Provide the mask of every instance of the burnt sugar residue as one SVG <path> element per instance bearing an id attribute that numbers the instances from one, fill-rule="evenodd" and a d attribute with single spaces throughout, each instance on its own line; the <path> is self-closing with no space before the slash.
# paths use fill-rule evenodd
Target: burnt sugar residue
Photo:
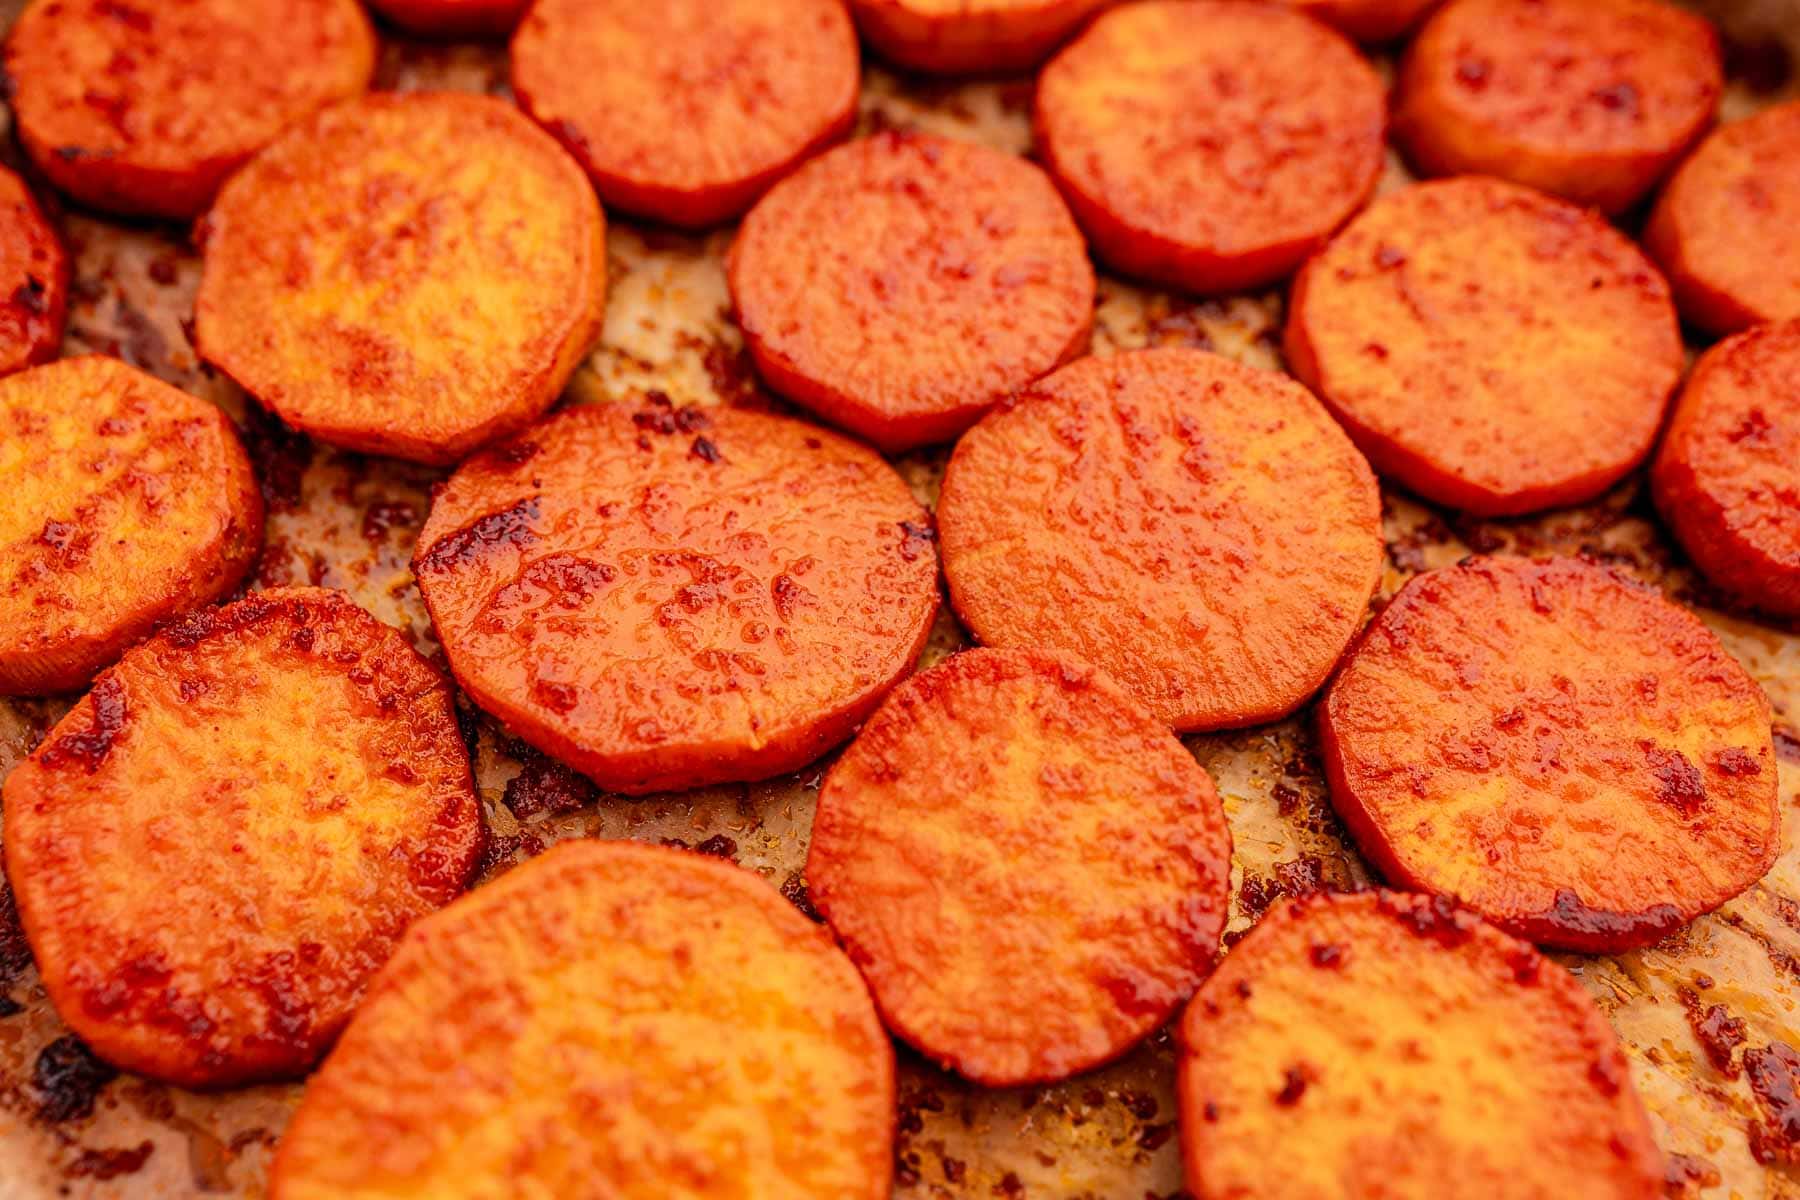
<path id="1" fill-rule="evenodd" d="M 91 691 L 91 717 L 86 727 L 54 737 L 39 754 L 39 761 L 44 767 L 53 769 L 75 764 L 91 775 L 105 759 L 126 722 L 127 710 L 124 687 L 115 674 L 102 675 Z"/>
<path id="2" fill-rule="evenodd" d="M 1706 1159 L 1684 1153 L 1670 1153 L 1665 1156 L 1664 1194 L 1671 1200 L 1688 1200 L 1699 1195 L 1700 1190 L 1717 1186 L 1723 1179 L 1717 1167 Z"/>
<path id="3" fill-rule="evenodd" d="M 1690 1026 L 1712 1066 L 1727 1078 L 1736 1078 L 1740 1074 L 1735 1051 L 1747 1041 L 1745 1021 L 1734 1016 L 1723 1004 L 1706 1005 L 1693 990 L 1684 988 L 1678 993 Z"/>
<path id="4" fill-rule="evenodd" d="M 521 771 L 505 784 L 502 801 L 517 819 L 524 820 L 546 812 L 555 817 L 583 808 L 597 796 L 599 790 L 590 781 L 568 767 L 539 752 L 532 751 L 525 755 Z"/>
<path id="5" fill-rule="evenodd" d="M 469 524 L 440 538 L 416 558 L 416 570 L 420 573 L 441 573 L 477 560 L 496 547 L 503 546 L 523 547 L 533 543 L 537 536 L 532 526 L 540 514 L 540 499 L 534 496 L 519 501 L 505 509 L 482 516 Z"/>
<path id="6" fill-rule="evenodd" d="M 1800 1057 L 1787 1043 L 1776 1041 L 1765 1047 L 1752 1048 L 1744 1053 L 1744 1067 L 1764 1118 L 1750 1128 L 1750 1143 L 1753 1154 L 1762 1164 L 1793 1163 L 1800 1159 L 1800 1083 Z"/>
<path id="7" fill-rule="evenodd" d="M 66 1035 L 51 1042 L 40 1051 L 33 1065 L 32 1084 L 37 1100 L 37 1116 L 44 1121 L 54 1123 L 81 1119 L 92 1115 L 99 1094 L 118 1074 L 117 1070 L 101 1060 L 75 1035 Z"/>

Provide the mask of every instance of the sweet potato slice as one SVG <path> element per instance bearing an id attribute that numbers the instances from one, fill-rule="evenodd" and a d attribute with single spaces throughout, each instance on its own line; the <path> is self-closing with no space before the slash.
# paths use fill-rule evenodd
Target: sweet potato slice
<path id="1" fill-rule="evenodd" d="M 262 541 L 263 507 L 248 457 L 223 411 L 112 358 L 82 357 L 38 367 L 0 380 L 0 556 L 0 694 L 43 694 L 78 689 L 158 623 L 233 591 L 255 558 Z"/>
<path id="2" fill-rule="evenodd" d="M 434 464 L 456 462 L 480 445 L 524 426 L 550 406 L 598 334 L 604 314 L 605 242 L 601 209 L 579 168 L 553 141 L 510 106 L 483 96 L 439 93 L 373 96 L 328 110 L 283 137 L 230 182 L 207 219 L 204 268 L 196 305 L 198 350 L 288 423 L 332 444 Z"/>
<path id="3" fill-rule="evenodd" d="M 1425 26 L 1407 51 L 1397 82 L 1394 135 L 1416 170 L 1425 175 L 1483 174 L 1506 178 L 1609 213 L 1619 213 L 1641 200 L 1712 124 L 1723 84 L 1719 39 L 1708 20 L 1661 0 L 1451 0 Z"/>
<path id="4" fill-rule="evenodd" d="M 1441 0 L 1285 0 L 1359 42 L 1375 44 L 1390 42 L 1409 32 Z"/>
<path id="5" fill-rule="evenodd" d="M 1290 713 L 1321 685 L 1360 624 L 1383 564 L 1378 488 L 1366 462 L 1313 397 L 1289 379 L 1199 351 L 1169 348 L 1083 359 L 1047 377 L 989 415 L 960 440 L 947 469 L 938 510 L 947 577 L 956 611 L 980 640 L 993 646 L 1044 647 L 1099 666 L 1177 731 L 1251 725 Z"/>
<path id="6" fill-rule="evenodd" d="M 915 663 L 939 604 L 929 518 L 894 471 L 864 446 L 798 421 L 749 411 L 671 407 L 661 399 L 638 410 L 622 404 L 572 408 L 464 464 L 437 497 L 420 537 L 413 568 L 452 669 L 470 695 L 516 734 L 612 790 L 635 793 L 769 777 L 804 765 L 846 737 Z"/>
<path id="7" fill-rule="evenodd" d="M 1793 101 L 1719 128 L 1678 169 L 1662 195 L 1645 230 L 1645 244 L 1668 275 L 1683 317 L 1711 333 L 1729 334 L 1762 322 L 1800 317 L 1800 101 Z"/>
<path id="8" fill-rule="evenodd" d="M 1385 115 L 1384 85 L 1370 64 L 1339 34 L 1291 9 L 1241 0 L 1150 0 L 1106 11 L 1044 68 L 1037 85 L 1035 115 L 1038 148 L 1099 257 L 1125 273 L 1192 292 L 1219 293 L 1263 286 L 1286 277 L 1367 200 L 1382 168 Z"/>
<path id="9" fill-rule="evenodd" d="M 1188 1188 L 1208 1200 L 1531 1200 L 1578 1196 L 1586 1200 L 1658 1200 L 1663 1194 L 1663 1162 L 1614 1033 L 1579 982 L 1560 966 L 1439 897 L 1370 891 L 1353 894 L 1319 893 L 1279 906 L 1230 952 L 1190 1005 L 1182 1024 L 1178 1099 Z"/>
<path id="10" fill-rule="evenodd" d="M 370 0 L 372 7 L 384 17 L 410 32 L 434 37 L 489 37 L 505 35 L 513 31 L 530 5 L 531 0 Z"/>
<path id="11" fill-rule="evenodd" d="M 376 43 L 367 18 L 355 0 L 190 0 L 177 4 L 138 0 L 48 0 L 27 5 L 7 39 L 4 58 L 20 140 L 28 154 L 55 186 L 86 205 L 113 211 L 182 220 L 201 215 L 229 175 L 287 127 L 329 104 L 363 93 L 375 69 Z"/>
<path id="12" fill-rule="evenodd" d="M 1288 364 L 1327 404 L 1379 472 L 1431 501 L 1483 515 L 1517 514 L 1591 499 L 1616 482 L 1647 456 L 1685 360 L 1677 320 L 1665 282 L 1637 248 L 1598 217 L 1546 195 L 1495 179 L 1467 178 L 1418 185 L 1381 198 L 1306 266 L 1294 285 L 1285 336 Z"/>
<path id="13" fill-rule="evenodd" d="M 950 74 L 1021 71 L 1037 66 L 1089 16 L 1117 0 L 850 0 L 852 14 L 862 35 L 875 50 L 890 61 L 915 70 Z"/>
<path id="14" fill-rule="evenodd" d="M 70 274 L 69 256 L 22 178 L 0 167 L 0 273 L 0 376 L 53 359 L 59 350 L 66 319 Z"/>
<path id="15" fill-rule="evenodd" d="M 1116 1057 L 1167 1020 L 1210 970 L 1228 909 L 1231 838 L 1213 783 L 1192 756 L 1146 708 L 1093 668 L 1035 651 L 973 649 L 901 684 L 834 765 L 820 793 L 806 870 L 809 895 L 867 979 L 887 1025 L 929 1057 L 984 1085 L 1003 1086 L 1058 1080 Z"/>
<path id="16" fill-rule="evenodd" d="M 253 594 L 226 607 L 196 610 L 124 656 L 4 783 L 5 863 L 24 929 L 51 999 L 64 1021 L 104 1059 L 128 1070 L 191 1088 L 300 1074 L 329 1046 L 406 925 L 456 896 L 473 873 L 485 833 L 447 685 L 401 637 L 336 592 L 300 587 Z"/>
<path id="17" fill-rule="evenodd" d="M 584 165 L 608 206 L 676 225 L 703 227 L 734 218 L 805 158 L 849 131 L 855 117 L 860 71 L 855 31 L 838 0 L 536 0 L 512 45 L 512 86 L 525 110 L 559 138 Z"/>
<path id="18" fill-rule="evenodd" d="M 1332 801 L 1364 852 L 1392 882 L 1457 898 L 1509 931 L 1540 944 L 1607 954 L 1651 943 L 1738 894 L 1769 870 L 1779 846 L 1770 705 L 1760 689 L 1699 620 L 1654 591 L 1602 567 L 1571 559 L 1472 558 L 1411 580 L 1370 626 L 1329 689 L 1321 710 L 1322 749 Z"/>
<path id="19" fill-rule="evenodd" d="M 1083 238 L 1054 187 L 1039 169 L 1017 157 L 972 144 L 921 134 L 883 132 L 824 153 L 771 190 L 747 218 L 730 252 L 728 270 L 733 300 L 757 369 L 774 389 L 888 451 L 950 439 L 974 423 L 990 405 L 1088 348 L 1096 283 Z"/>
<path id="20" fill-rule="evenodd" d="M 751 873 L 704 856 L 636 843 L 577 841 L 561 844 L 412 928 L 308 1090 L 279 1148 L 271 1174 L 271 1200 L 444 1195 L 604 1196 L 616 1200 L 706 1200 L 729 1196 L 776 1196 L 798 1200 L 886 1200 L 892 1182 L 895 1060 L 861 979 L 826 934 Z"/>
<path id="21" fill-rule="evenodd" d="M 1656 505 L 1684 548 L 1710 580 L 1752 606 L 1780 615 L 1800 616 L 1800 386 L 1800 319 L 1757 328 L 1720 343 L 1699 360 L 1681 395 L 1651 473 Z"/>

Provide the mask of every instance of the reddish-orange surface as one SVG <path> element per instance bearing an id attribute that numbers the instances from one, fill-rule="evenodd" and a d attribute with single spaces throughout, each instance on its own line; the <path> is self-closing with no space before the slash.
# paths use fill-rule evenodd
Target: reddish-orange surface
<path id="1" fill-rule="evenodd" d="M 327 442 L 440 465 L 457 461 L 479 446 L 523 426 L 548 408 L 598 335 L 604 313 L 605 241 L 600 206 L 577 164 L 516 109 L 492 98 L 450 93 L 382 94 L 330 109 L 286 135 L 230 181 L 205 223 L 205 268 L 196 303 L 198 350 L 287 422 Z"/>
<path id="2" fill-rule="evenodd" d="M 571 408 L 464 464 L 438 495 L 419 539 L 414 568 L 452 669 L 473 698 L 517 734 L 613 790 L 637 793 L 772 776 L 808 763 L 846 737 L 918 658 L 939 602 L 930 519 L 892 468 L 859 443 L 795 420 L 741 410 L 673 409 L 665 400 L 637 409 L 621 404 Z"/>
<path id="3" fill-rule="evenodd" d="M 414 927 L 379 978 L 337 1048 L 313 1079 L 279 1149 L 270 1180 L 272 1200 L 338 1200 L 412 1195 L 605 1197 L 609 1200 L 719 1200 L 728 1196 L 797 1200 L 887 1200 L 893 1172 L 895 1058 L 860 979 L 826 934 L 753 874 L 711 858 L 637 843 L 577 841 L 558 846 Z"/>
<path id="4" fill-rule="evenodd" d="M 1666 271 L 1685 319 L 1714 334 L 1732 333 L 1761 322 L 1800 317 L 1800 101 L 1793 101 L 1719 128 L 1679 167 L 1662 195 L 1644 232 L 1646 246 Z"/>
<path id="5" fill-rule="evenodd" d="M 986 644 L 1057 650 L 1100 667 L 1178 731 L 1252 725 L 1290 713 L 1321 685 L 1360 624 L 1383 560 L 1378 488 L 1366 462 L 1318 403 L 1291 379 L 1191 349 L 1159 349 L 1083 359 L 1043 379 L 983 420 L 960 440 L 948 467 L 937 512 L 952 600 L 964 623 Z"/>
<path id="6" fill-rule="evenodd" d="M 1593 213 L 1512 183 L 1473 177 L 1418 185 L 1381 198 L 1306 266 L 1293 288 L 1285 340 L 1290 368 L 1321 397 L 1381 474 L 1439 504 L 1485 515 L 1515 514 L 1591 500 L 1647 456 L 1685 359 L 1668 286 L 1635 245 Z"/>
<path id="7" fill-rule="evenodd" d="M 59 349 L 66 319 L 71 262 L 55 230 L 50 226 L 26 182 L 10 171 L 0 168 L 0 273 L 0 375 L 53 359 Z"/>
<path id="8" fill-rule="evenodd" d="M 1312 16 L 1365 43 L 1382 43 L 1391 41 L 1410 31 L 1440 0 L 1286 0 Z"/>
<path id="9" fill-rule="evenodd" d="M 1380 891 L 1320 893 L 1279 906 L 1230 952 L 1190 1005 L 1182 1023 L 1179 1101 L 1187 1186 L 1201 1200 L 1497 1200 L 1661 1200 L 1664 1166 L 1616 1036 L 1581 985 L 1563 968 L 1441 898 Z"/>
<path id="10" fill-rule="evenodd" d="M 1613 953 L 1655 941 L 1748 888 L 1771 867 L 1780 846 L 1770 702 L 1702 622 L 1649 588 L 1603 567 L 1572 559 L 1472 558 L 1411 580 L 1372 623 L 1331 685 L 1321 709 L 1321 748 L 1332 801 L 1367 857 L 1394 883 L 1458 898 L 1504 928 L 1535 942 L 1591 953 Z"/>
<path id="11" fill-rule="evenodd" d="M 1366 201 L 1382 168 L 1385 115 L 1384 86 L 1372 66 L 1339 34 L 1291 9 L 1241 0 L 1149 0 L 1105 12 L 1043 69 L 1036 91 L 1035 118 L 1038 149 L 1100 257 L 1123 272 L 1193 292 L 1230 292 L 1261 286 L 1285 277 Z"/>
<path id="12" fill-rule="evenodd" d="M 531 0 L 369 0 L 373 9 L 396 24 L 412 32 L 435 37 L 483 37 L 503 35 L 512 31 L 530 6 Z"/>
<path id="13" fill-rule="evenodd" d="M 228 175 L 291 124 L 326 105 L 363 92 L 373 74 L 377 46 L 367 18 L 355 0 L 185 0 L 181 3 L 111 0 L 52 0 L 28 5 L 6 38 L 5 71 L 14 89 L 10 100 L 21 142 L 35 163 L 56 186 L 89 206 L 135 214 L 186 220 L 203 213 Z"/>
<path id="14" fill-rule="evenodd" d="M 5 865 L 38 969 L 61 1018 L 101 1057 L 127 1070 L 194 1088 L 300 1074 L 330 1045 L 406 925 L 456 896 L 473 874 L 485 832 L 446 684 L 401 637 L 335 592 L 304 588 L 256 593 L 227 607 L 199 609 L 127 654 L 4 782 Z"/>
<path id="15" fill-rule="evenodd" d="M 1055 1081 L 1116 1057 L 1167 1020 L 1210 969 L 1229 906 L 1231 839 L 1212 781 L 1191 755 L 1149 711 L 1094 668 L 1034 651 L 971 649 L 900 685 L 834 765 L 820 793 L 805 873 L 809 894 L 868 981 L 887 1025 L 929 1057 L 984 1085 Z"/>
<path id="16" fill-rule="evenodd" d="M 1702 357 L 1685 385 L 1651 473 L 1656 505 L 1682 545 L 1711 581 L 1753 606 L 1781 615 L 1800 616 L 1800 319 L 1755 329 L 1722 342 Z"/>
<path id="17" fill-rule="evenodd" d="M 43 694 L 78 689 L 158 623 L 232 591 L 252 563 L 262 542 L 263 504 L 244 448 L 222 411 L 117 360 L 95 356 L 56 362 L 0 379 L 0 575 L 0 694 Z"/>
<path id="18" fill-rule="evenodd" d="M 805 158 L 847 132 L 855 117 L 860 71 L 854 28 L 838 0 L 537 0 L 512 45 L 512 83 L 522 107 L 563 142 L 588 170 L 606 205 L 676 225 L 700 227 L 734 218 Z"/>
<path id="19" fill-rule="evenodd" d="M 1022 71 L 1034 67 L 1094 13 L 1117 0 L 849 0 L 860 33 L 880 55 L 903 66 L 922 71 L 953 73 Z"/>
<path id="20" fill-rule="evenodd" d="M 748 215 L 729 255 L 728 272 L 735 307 L 758 370 L 774 389 L 891 452 L 950 439 L 971 425 L 993 403 L 1088 348 L 1096 282 L 1080 232 L 1049 179 L 1023 159 L 974 144 L 915 133 L 883 132 L 824 153 L 777 186 Z"/>
<path id="21" fill-rule="evenodd" d="M 1427 175 L 1486 174 L 1513 180 L 1615 214 L 1643 198 L 1713 121 L 1723 83 L 1719 38 L 1707 20 L 1661 0 L 1450 0 L 1422 29 L 1406 53 L 1398 79 L 1394 116 L 1394 136 L 1416 169 Z"/>

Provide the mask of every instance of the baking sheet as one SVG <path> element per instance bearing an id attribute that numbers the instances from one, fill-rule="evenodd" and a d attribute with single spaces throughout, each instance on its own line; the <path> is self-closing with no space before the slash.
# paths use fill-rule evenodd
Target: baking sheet
<path id="1" fill-rule="evenodd" d="M 1637 478 L 1592 505 L 1522 521 L 1468 521 L 1437 512 L 1390 491 L 1384 504 L 1388 557 L 1381 597 L 1415 572 L 1452 562 L 1471 550 L 1591 554 L 1619 563 L 1697 607 L 1768 691 L 1777 717 L 1783 856 L 1762 884 L 1658 946 L 1614 959 L 1565 958 L 1618 1028 L 1669 1164 L 1671 1197 L 1800 1197 L 1800 1153 L 1771 1135 L 1773 1115 L 1741 1066 L 1744 1050 L 1800 1041 L 1800 864 L 1793 813 L 1800 796 L 1800 631 L 1722 613 L 1660 532 Z M 67 352 L 111 352 L 224 407 L 243 423 L 270 505 L 267 546 L 252 587 L 304 581 L 343 589 L 430 654 L 439 653 L 406 564 L 438 472 L 319 448 L 261 415 L 236 388 L 198 364 L 186 329 L 200 266 L 182 228 L 101 221 L 46 197 L 77 259 Z M 70 1039 L 40 989 L 7 896 L 0 896 L 0 1197 L 261 1195 L 271 1151 L 301 1090 L 295 1083 L 204 1096 L 111 1072 Z M 1055 1086 L 993 1091 L 973 1088 L 901 1049 L 895 1197 L 1161 1200 L 1180 1195 L 1172 1038 L 1166 1030 L 1117 1064 Z M 823 762 L 782 780 L 640 799 L 602 798 L 468 709 L 480 790 L 493 835 L 488 876 L 564 837 L 599 836 L 674 842 L 736 860 L 804 906 L 803 861 Z M 633 401 L 652 388 L 682 403 L 784 407 L 758 386 L 729 315 L 721 261 L 730 231 L 696 237 L 615 221 L 609 232 L 610 297 L 604 342 L 572 382 L 567 403 Z M 1265 728 L 1185 739 L 1218 782 L 1236 841 L 1231 941 L 1279 896 L 1369 880 L 1327 803 L 1306 715 Z M 1150 344 L 1198 345 L 1264 367 L 1279 367 L 1280 294 L 1197 303 L 1102 278 L 1094 338 L 1096 354 Z M 915 126 L 1024 153 L 1029 147 L 1029 79 L 958 84 L 903 77 L 867 68 L 862 127 Z M 1728 117 L 1795 94 L 1788 45 L 1800 51 L 1800 4 L 1793 0 L 1723 0 L 1702 6 L 1730 30 Z M 388 37 L 378 86 L 506 91 L 503 46 L 430 45 Z M 0 778 L 40 739 L 68 701 L 0 701 Z M 895 460 L 921 500 L 933 501 L 946 454 L 935 450 Z M 926 665 L 967 641 L 946 608 L 924 657 Z M 20 0 L 0 0 L 0 23 L 10 24 Z M 1395 161 L 1383 187 L 1406 182 Z"/>

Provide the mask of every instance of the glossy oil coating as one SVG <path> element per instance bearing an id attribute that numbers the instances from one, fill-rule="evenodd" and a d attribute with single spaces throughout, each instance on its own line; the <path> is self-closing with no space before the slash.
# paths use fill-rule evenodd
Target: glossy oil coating
<path id="1" fill-rule="evenodd" d="M 1182 1022 L 1179 1094 L 1183 1154 L 1189 1188 L 1199 1200 L 1550 1200 L 1660 1200 L 1664 1165 L 1614 1032 L 1579 983 L 1562 967 L 1441 898 L 1381 891 L 1320 893 L 1280 905 L 1231 951 L 1191 1004 Z"/>
<path id="2" fill-rule="evenodd" d="M 895 1093 L 894 1056 L 861 980 L 827 935 L 753 874 L 703 856 L 640 844 L 583 840 L 560 845 L 413 928 L 335 1050 L 313 1079 L 279 1149 L 272 1175 L 271 1200 L 444 1195 L 604 1196 L 616 1200 L 887 1200 L 891 1175 Z"/>
<path id="3" fill-rule="evenodd" d="M 855 31 L 839 0 L 537 0 L 512 43 L 512 83 L 521 105 L 583 163 L 608 206 L 682 226 L 707 226 L 736 217 L 807 156 L 846 133 L 854 120 L 860 73 Z"/>
<path id="4" fill-rule="evenodd" d="M 1023 71 L 1037 65 L 1094 13 L 1117 0 L 849 0 L 860 33 L 879 54 L 893 62 L 915 70 L 946 73 Z"/>
<path id="5" fill-rule="evenodd" d="M 1793 101 L 1719 128 L 1681 165 L 1660 198 L 1644 233 L 1646 246 L 1667 273 L 1685 320 L 1718 335 L 1736 332 L 1757 323 L 1800 316 L 1800 101 Z"/>
<path id="6" fill-rule="evenodd" d="M 530 6 L 531 0 L 370 0 L 372 8 L 390 21 L 412 32 L 433 37 L 488 37 L 508 34 L 515 28 Z"/>
<path id="7" fill-rule="evenodd" d="M 1304 269 L 1294 286 L 1285 336 L 1289 365 L 1329 406 L 1379 472 L 1429 500 L 1482 515 L 1517 514 L 1592 499 L 1647 456 L 1683 364 L 1683 348 L 1667 284 L 1637 248 L 1598 216 L 1538 192 L 1495 179 L 1470 177 L 1413 186 L 1378 200 Z"/>
<path id="8" fill-rule="evenodd" d="M 576 163 L 511 106 L 490 98 L 448 93 L 383 94 L 331 109 L 292 131 L 232 180 L 206 222 L 205 268 L 195 308 L 200 352 L 290 424 L 333 444 L 430 463 L 456 462 L 476 447 L 526 424 L 549 407 L 598 334 L 604 313 L 605 243 L 601 209 Z"/>
<path id="9" fill-rule="evenodd" d="M 1658 509 L 1682 545 L 1711 581 L 1753 606 L 1778 615 L 1800 615 L 1800 319 L 1750 330 L 1715 346 L 1697 364 L 1680 397 L 1651 474 Z"/>
<path id="10" fill-rule="evenodd" d="M 1503 928 L 1535 942 L 1591 953 L 1611 953 L 1654 942 L 1746 889 L 1767 871 L 1779 850 L 1776 772 L 1768 698 L 1704 625 L 1658 593 L 1606 568 L 1574 559 L 1474 558 L 1412 579 L 1375 619 L 1331 685 L 1321 709 L 1321 750 L 1333 803 L 1366 855 L 1394 883 L 1457 898 Z"/>
<path id="11" fill-rule="evenodd" d="M 1415 167 L 1424 175 L 1486 174 L 1506 178 L 1609 213 L 1624 211 L 1646 195 L 1712 123 L 1723 85 L 1719 38 L 1708 20 L 1661 0 L 1452 0 L 1424 26 L 1403 59 L 1395 100 L 1394 134 Z"/>
<path id="12" fill-rule="evenodd" d="M 1287 276 L 1369 197 L 1382 167 L 1385 112 L 1383 84 L 1373 68 L 1341 35 L 1289 8 L 1240 0 L 1148 0 L 1105 12 L 1043 69 L 1035 97 L 1037 147 L 1101 259 L 1129 274 L 1197 293 L 1229 292 L 1265 285 Z"/>
<path id="13" fill-rule="evenodd" d="M 1096 664 L 1178 731 L 1256 724 L 1291 712 L 1323 682 L 1359 625 L 1381 570 L 1380 499 L 1368 465 L 1317 402 L 1292 380 L 1199 351 L 1170 348 L 1083 359 L 1046 378 L 983 420 L 959 442 L 947 470 L 938 510 L 947 577 L 956 611 L 981 641 L 994 646 L 1044 647 Z"/>
<path id="14" fill-rule="evenodd" d="M 1150 711 L 1093 668 L 1035 651 L 971 649 L 900 685 L 833 767 L 821 790 L 806 867 L 808 893 L 868 981 L 887 1024 L 927 1056 L 984 1085 L 1055 1081 L 1113 1059 L 1164 1023 L 1210 969 L 1229 907 L 1231 838 L 1212 780 Z"/>
<path id="15" fill-rule="evenodd" d="M 928 516 L 893 469 L 862 445 L 799 421 L 741 410 L 673 409 L 665 399 L 637 408 L 612 404 L 569 409 L 465 464 L 438 495 L 419 539 L 414 570 L 453 671 L 473 698 L 517 734 L 613 790 L 636 793 L 766 777 L 799 767 L 843 740 L 916 661 L 938 606 L 936 558 Z"/>
<path id="16" fill-rule="evenodd" d="M 96 356 L 59 361 L 0 380 L 0 544 L 0 694 L 43 694 L 75 690 L 160 622 L 233 591 L 254 559 L 262 541 L 263 504 L 244 448 L 224 412 L 120 361 Z"/>
<path id="17" fill-rule="evenodd" d="M 5 63 L 20 140 L 33 161 L 56 186 L 88 206 L 127 213 L 186 220 L 203 213 L 228 175 L 290 125 L 327 105 L 364 92 L 375 69 L 376 43 L 367 18 L 354 0 L 34 0 L 6 38 Z"/>
<path id="18" fill-rule="evenodd" d="M 1391 41 L 1410 31 L 1441 0 L 1286 0 L 1290 3 L 1360 42 L 1383 43 Z"/>
<path id="19" fill-rule="evenodd" d="M 0 375 L 54 359 L 62 341 L 66 319 L 70 278 L 70 258 L 26 183 L 15 173 L 0 167 Z"/>
<path id="20" fill-rule="evenodd" d="M 57 1013 L 99 1056 L 125 1069 L 192 1088 L 300 1074 L 330 1045 L 405 926 L 459 893 L 473 874 L 485 833 L 446 684 L 400 636 L 334 591 L 302 587 L 257 593 L 222 608 L 199 609 L 126 655 L 5 781 L 5 862 L 25 932 Z"/>
<path id="21" fill-rule="evenodd" d="M 1056 190 L 1040 170 L 1020 158 L 974 144 L 917 133 L 883 132 L 824 153 L 774 188 L 747 217 L 730 253 L 728 271 L 734 305 L 758 370 L 773 388 L 888 451 L 898 451 L 955 437 L 998 400 L 1087 349 L 1093 317 L 1095 278 L 1081 234 Z"/>

